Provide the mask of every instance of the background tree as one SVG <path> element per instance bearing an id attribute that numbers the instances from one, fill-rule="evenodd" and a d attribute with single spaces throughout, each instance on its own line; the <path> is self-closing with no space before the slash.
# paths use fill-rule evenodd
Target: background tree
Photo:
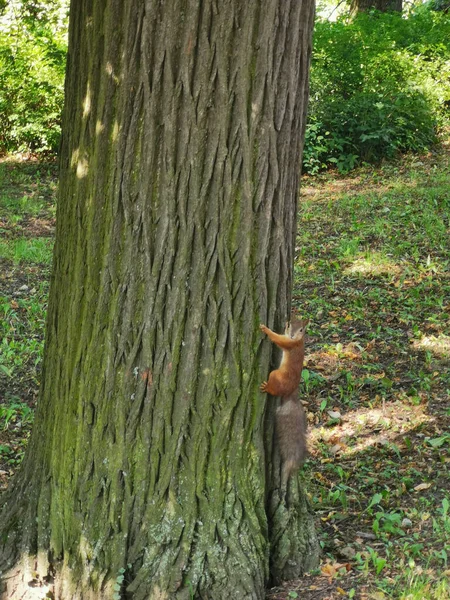
<path id="1" fill-rule="evenodd" d="M 450 11 L 450 0 L 431 0 L 429 3 L 429 8 L 432 10 L 440 12 L 447 13 Z"/>
<path id="2" fill-rule="evenodd" d="M 351 0 L 350 5 L 350 9 L 352 13 L 364 12 L 373 9 L 375 9 L 381 12 L 402 12 L 402 0 Z"/>
<path id="3" fill-rule="evenodd" d="M 303 493 L 293 481 L 287 501 L 279 489 L 279 463 L 273 443 L 273 405 L 269 404 L 263 428 L 265 401 L 257 386 L 269 370 L 271 348 L 257 330 L 260 320 L 278 329 L 289 314 L 299 173 L 305 121 L 314 2 L 270 0 L 266 3 L 170 1 L 141 3 L 110 0 L 95 3 L 72 0 L 57 229 L 41 395 L 32 439 L 21 471 L 3 504 L 0 521 L 1 559 L 5 598 L 25 597 L 31 580 L 38 585 L 53 577 L 55 598 L 189 598 L 192 594 L 212 598 L 263 598 L 270 567 L 274 579 L 300 574 L 317 560 L 317 543 Z"/>

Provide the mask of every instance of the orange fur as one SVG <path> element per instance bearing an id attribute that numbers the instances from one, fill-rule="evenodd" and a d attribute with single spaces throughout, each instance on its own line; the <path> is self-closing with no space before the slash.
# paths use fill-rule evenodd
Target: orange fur
<path id="1" fill-rule="evenodd" d="M 277 334 L 264 325 L 260 325 L 260 330 L 267 334 L 271 341 L 283 349 L 283 355 L 281 363 L 278 369 L 271 372 L 268 381 L 260 385 L 260 390 L 274 396 L 280 396 L 285 397 L 294 393 L 298 387 L 300 382 L 303 366 L 305 346 L 304 333 L 308 321 L 296 321 L 291 324 L 287 323 L 285 334 Z"/>

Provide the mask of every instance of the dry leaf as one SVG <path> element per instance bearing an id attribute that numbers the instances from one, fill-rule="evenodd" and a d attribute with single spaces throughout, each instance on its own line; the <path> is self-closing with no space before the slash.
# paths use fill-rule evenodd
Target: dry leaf
<path id="1" fill-rule="evenodd" d="M 331 583 L 332 578 L 336 576 L 338 572 L 334 565 L 330 564 L 331 563 L 327 563 L 321 567 L 321 573 L 323 576 L 328 578 Z"/>
<path id="2" fill-rule="evenodd" d="M 431 487 L 431 483 L 423 483 L 414 487 L 415 492 L 416 491 L 419 491 L 427 489 Z"/>
<path id="3" fill-rule="evenodd" d="M 334 411 L 330 410 L 326 412 L 328 413 L 328 415 L 333 419 L 340 419 L 341 417 L 341 413 L 338 411 Z"/>

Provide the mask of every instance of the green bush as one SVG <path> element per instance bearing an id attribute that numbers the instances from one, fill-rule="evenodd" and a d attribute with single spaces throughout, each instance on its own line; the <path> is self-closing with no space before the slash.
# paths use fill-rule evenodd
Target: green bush
<path id="1" fill-rule="evenodd" d="M 0 152 L 17 151 L 54 152 L 58 149 L 60 133 L 60 119 L 64 95 L 64 81 L 66 46 L 67 10 L 66 1 L 52 0 L 33 2 L 22 0 L 11 0 L 0 14 Z"/>
<path id="2" fill-rule="evenodd" d="M 320 21 L 316 23 L 313 61 L 311 73 L 311 93 L 304 154 L 304 170 L 313 173 L 334 164 L 343 173 L 362 161 L 373 162 L 392 157 L 399 152 L 425 150 L 436 142 L 439 130 L 448 120 L 448 106 L 450 99 L 450 19 L 445 15 L 426 10 L 422 10 L 405 18 L 398 14 L 386 14 L 374 12 L 358 15 L 351 23 L 341 19 L 336 22 Z"/>

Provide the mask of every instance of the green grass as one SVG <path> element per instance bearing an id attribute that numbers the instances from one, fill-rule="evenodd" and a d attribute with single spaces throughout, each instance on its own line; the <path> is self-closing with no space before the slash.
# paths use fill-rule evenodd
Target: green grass
<path id="1" fill-rule="evenodd" d="M 38 282 L 35 288 L 22 292 L 26 297 L 13 297 L 6 295 L 0 296 L 0 372 L 9 377 L 13 377 L 19 372 L 30 371 L 29 375 L 35 380 L 37 366 L 41 363 L 43 348 L 43 332 L 45 320 L 48 289 L 48 282 Z"/>
<path id="2" fill-rule="evenodd" d="M 450 587 L 449 580 L 445 578 L 438 582 L 430 582 L 426 575 L 417 576 L 412 568 L 407 568 L 402 578 L 389 588 L 382 591 L 385 595 L 378 597 L 382 600 L 383 597 L 388 598 L 397 598 L 400 600 L 448 600 L 450 597 Z"/>
<path id="3" fill-rule="evenodd" d="M 308 414 L 312 456 L 304 471 L 313 506 L 318 516 L 318 531 L 325 561 L 335 564 L 347 563 L 351 569 L 336 569 L 336 585 L 357 599 L 361 587 L 368 585 L 373 598 L 403 600 L 445 600 L 449 597 L 450 523 L 448 500 L 450 432 L 450 276 L 449 225 L 450 205 L 450 157 L 442 154 L 413 167 L 408 160 L 376 170 L 364 169 L 345 179 L 329 175 L 305 182 L 309 186 L 300 214 L 293 303 L 301 314 L 311 316 L 302 394 Z M 0 178 L 5 183 L 7 200 L 0 200 L 0 215 L 9 237 L 0 243 L 2 262 L 0 312 L 0 470 L 6 466 L 14 470 L 22 458 L 31 424 L 30 406 L 37 395 L 51 258 L 51 237 L 29 237 L 34 218 L 53 220 L 55 188 L 53 174 L 38 173 L 39 165 L 6 167 L 0 163 Z M 343 559 L 341 549 L 349 547 L 354 555 Z M 306 578 L 305 586 L 316 584 L 314 578 Z M 308 592 L 298 592 L 298 597 L 309 599 Z M 373 536 L 364 539 L 359 532 Z"/>
<path id="4" fill-rule="evenodd" d="M 15 163 L 3 160 L 0 164 L 0 391 L 0 472 L 13 472 L 22 460 L 30 432 L 33 418 L 33 409 L 38 395 L 40 371 L 43 352 L 43 338 L 53 241 L 51 234 L 53 229 L 55 210 L 56 174 L 54 164 L 43 165 L 32 161 Z M 0 489 L 3 482 L 0 476 Z"/>
<path id="5" fill-rule="evenodd" d="M 2 161 L 0 165 L 0 219 L 6 221 L 7 225 L 16 225 L 26 218 L 37 217 L 48 219 L 55 218 L 55 196 L 57 184 L 56 177 L 56 167 L 54 163 L 40 164 L 35 162 L 23 163 L 16 163 L 12 161 Z"/>
<path id="6" fill-rule="evenodd" d="M 42 165 L 35 163 L 16 163 L 5 161 L 0 163 L 0 230 L 1 237 L 0 244 L 0 258 L 19 264 L 19 263 L 51 265 L 53 240 L 51 234 L 55 216 L 56 170 L 54 164 Z"/>
<path id="7" fill-rule="evenodd" d="M 32 161 L 15 163 L 7 160 L 0 162 L 0 317 L 0 431 L 7 422 L 7 440 L 22 454 L 26 440 L 25 429 L 29 432 L 30 420 L 23 417 L 29 406 L 33 405 L 37 396 L 39 372 L 43 351 L 43 333 L 47 304 L 48 286 L 53 244 L 52 233 L 55 211 L 56 173 L 54 164 L 40 164 Z M 17 459 L 13 451 L 7 462 L 12 464 Z M 0 446 L 5 444 L 0 436 Z M 5 450 L 0 456 L 6 457 Z"/>
<path id="8" fill-rule="evenodd" d="M 20 220 L 21 217 L 25 215 L 37 216 L 41 214 L 46 210 L 47 206 L 43 198 L 36 195 L 27 195 L 17 198 L 12 197 L 6 194 L 2 194 L 0 197 L 0 210 L 12 220 Z"/>
<path id="9" fill-rule="evenodd" d="M 50 265 L 52 260 L 53 246 L 53 239 L 40 237 L 38 238 L 22 238 L 10 240 L 0 240 L 0 258 L 4 258 L 12 261 L 16 264 L 23 262 L 34 264 Z"/>
<path id="10" fill-rule="evenodd" d="M 300 313 L 312 317 L 302 393 L 310 419 L 310 434 L 313 458 L 306 469 L 313 504 L 322 522 L 320 537 L 325 556 L 331 564 L 343 562 L 338 550 L 349 547 L 354 553 L 351 572 L 367 580 L 374 597 L 402 600 L 443 600 L 449 598 L 450 529 L 448 511 L 450 468 L 450 437 L 446 435 L 450 425 L 450 154 L 442 153 L 419 160 L 406 157 L 402 162 L 379 169 L 362 169 L 346 178 L 329 175 L 304 181 L 304 197 L 301 206 L 295 267 L 294 304 Z M 345 585 L 345 577 L 341 573 L 338 585 L 343 589 L 358 588 L 354 580 Z M 357 531 L 369 533 L 373 538 L 359 538 Z"/>
<path id="11" fill-rule="evenodd" d="M 33 421 L 33 416 L 34 414 L 32 410 L 27 404 L 22 402 L 13 401 L 7 404 L 0 405 L 0 428 L 6 429 L 11 425 L 21 425 L 29 423 Z"/>

